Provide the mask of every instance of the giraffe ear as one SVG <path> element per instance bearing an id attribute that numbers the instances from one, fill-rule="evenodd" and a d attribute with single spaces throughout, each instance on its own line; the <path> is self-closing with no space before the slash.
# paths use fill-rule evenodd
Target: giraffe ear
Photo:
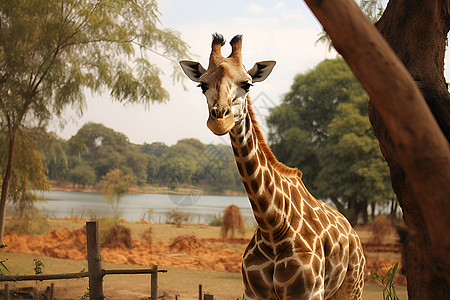
<path id="1" fill-rule="evenodd" d="M 264 80 L 268 77 L 276 63 L 275 61 L 263 61 L 261 62 L 257 62 L 248 72 L 249 74 L 252 78 L 253 82 L 260 82 Z"/>
<path id="2" fill-rule="evenodd" d="M 179 63 L 181 67 L 184 72 L 191 80 L 195 82 L 199 82 L 200 80 L 201 75 L 202 75 L 207 71 L 201 66 L 202 65 L 198 62 L 183 60 L 179 62 Z"/>

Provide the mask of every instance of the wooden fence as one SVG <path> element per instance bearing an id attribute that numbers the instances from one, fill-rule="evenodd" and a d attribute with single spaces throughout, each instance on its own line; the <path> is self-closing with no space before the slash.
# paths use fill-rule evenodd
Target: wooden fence
<path id="1" fill-rule="evenodd" d="M 40 281 L 47 280 L 72 279 L 89 277 L 89 296 L 91 300 L 104 300 L 103 285 L 103 277 L 107 275 L 118 274 L 151 274 L 151 300 L 157 300 L 158 278 L 158 273 L 163 272 L 164 274 L 168 270 L 159 270 L 157 265 L 149 269 L 120 269 L 106 270 L 101 268 L 101 261 L 99 235 L 99 222 L 97 221 L 86 222 L 87 248 L 88 272 L 57 274 L 18 275 L 0 275 L 0 282 L 17 281 L 32 281 L 36 280 Z M 9 300 L 9 292 L 7 286 L 5 286 L 5 299 Z M 53 284 L 49 298 L 53 300 Z"/>

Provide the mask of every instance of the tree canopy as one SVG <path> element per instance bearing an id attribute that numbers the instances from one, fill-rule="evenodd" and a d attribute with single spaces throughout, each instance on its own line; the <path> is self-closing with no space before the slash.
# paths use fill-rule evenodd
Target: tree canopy
<path id="1" fill-rule="evenodd" d="M 330 199 L 354 223 L 360 213 L 367 222 L 367 205 L 374 203 L 381 203 L 392 200 L 394 196 L 390 187 L 388 170 L 379 150 L 378 143 L 373 133 L 368 119 L 367 108 L 368 97 L 345 63 L 342 59 L 324 61 L 308 72 L 296 76 L 289 92 L 285 95 L 281 105 L 272 109 L 268 121 L 270 129 L 269 140 L 275 154 L 279 160 L 301 169 L 304 175 L 303 179 L 316 197 L 323 199 Z"/>

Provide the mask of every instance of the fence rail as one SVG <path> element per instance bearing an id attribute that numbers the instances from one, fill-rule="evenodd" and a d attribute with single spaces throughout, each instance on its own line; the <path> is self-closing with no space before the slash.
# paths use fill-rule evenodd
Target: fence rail
<path id="1" fill-rule="evenodd" d="M 88 259 L 88 272 L 57 274 L 18 275 L 0 275 L 0 282 L 17 281 L 34 281 L 75 279 L 89 277 L 89 284 L 90 300 L 102 300 L 105 298 L 103 294 L 103 277 L 107 275 L 141 274 L 151 274 L 151 300 L 157 300 L 158 277 L 158 273 L 166 273 L 168 270 L 159 270 L 157 265 L 149 269 L 101 269 L 101 262 L 99 236 L 99 221 L 93 221 L 91 222 L 86 222 L 87 247 Z M 6 295 L 6 299 L 9 299 L 9 295 Z"/>

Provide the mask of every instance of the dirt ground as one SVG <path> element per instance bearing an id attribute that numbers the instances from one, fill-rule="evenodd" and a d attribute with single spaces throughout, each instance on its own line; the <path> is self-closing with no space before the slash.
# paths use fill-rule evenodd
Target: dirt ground
<path id="1" fill-rule="evenodd" d="M 103 246 L 101 251 L 103 267 L 107 269 L 146 267 L 157 265 L 168 272 L 159 274 L 159 296 L 165 296 L 164 299 L 174 299 L 177 294 L 179 299 L 198 299 L 198 284 L 202 285 L 203 291 L 214 295 L 215 299 L 234 299 L 241 298 L 243 289 L 240 272 L 242 255 L 252 233 L 251 229 L 237 239 L 224 241 L 220 239 L 220 228 L 201 225 L 185 225 L 180 228 L 170 224 L 147 224 L 121 223 L 131 231 L 131 241 L 128 248 L 124 244 L 112 243 Z M 79 272 L 83 269 L 87 270 L 86 253 L 86 237 L 83 221 L 75 220 L 49 220 L 49 231 L 45 234 L 36 236 L 18 235 L 12 231 L 5 235 L 5 243 L 9 246 L 0 253 L 0 260 L 8 259 L 5 263 L 10 271 L 15 274 L 33 274 L 33 258 L 39 258 L 45 265 L 44 274 L 58 273 Z M 368 263 L 367 274 L 373 273 L 384 275 L 391 266 L 400 261 L 400 245 L 396 243 L 396 238 L 394 234 L 388 236 L 382 245 L 370 243 L 371 235 L 367 228 L 362 227 L 357 230 L 363 242 Z M 148 299 L 150 288 L 149 275 L 113 275 L 105 277 L 104 288 L 107 299 Z M 56 299 L 80 299 L 87 289 L 87 278 L 77 280 L 54 281 Z M 367 276 L 364 299 L 382 299 L 382 287 Z M 398 274 L 395 280 L 400 299 L 407 299 L 404 277 Z M 43 290 L 51 282 L 41 282 L 38 287 Z M 21 283 L 12 285 L 18 287 L 27 284 Z"/>

